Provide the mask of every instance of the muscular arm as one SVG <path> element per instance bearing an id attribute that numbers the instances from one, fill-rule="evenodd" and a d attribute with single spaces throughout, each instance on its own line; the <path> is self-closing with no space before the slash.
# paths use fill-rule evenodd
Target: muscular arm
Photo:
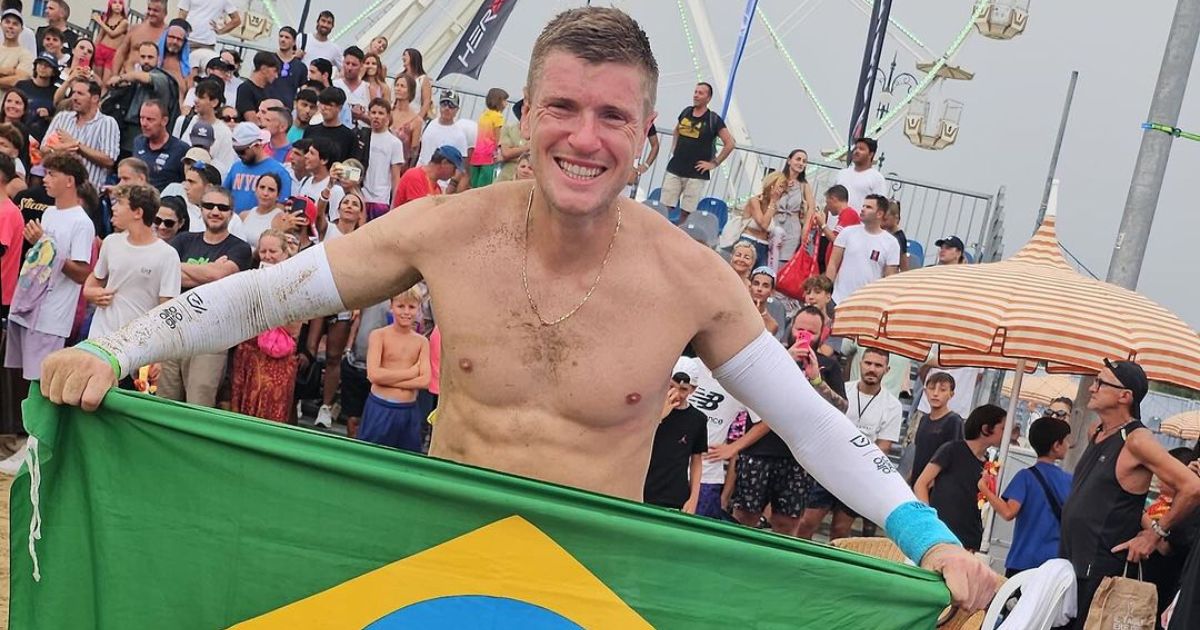
<path id="1" fill-rule="evenodd" d="M 720 154 L 716 157 L 715 162 L 718 166 L 723 163 L 736 147 L 736 143 L 732 135 L 726 126 L 718 134 L 723 144 Z"/>
<path id="2" fill-rule="evenodd" d="M 1161 480 L 1177 489 L 1169 511 L 1159 519 L 1159 525 L 1164 529 L 1168 530 L 1192 513 L 1200 503 L 1200 478 L 1186 466 L 1175 459 L 1161 446 L 1150 431 L 1139 430 L 1130 434 L 1127 439 L 1127 445 L 1133 455 L 1155 475 Z"/>
<path id="3" fill-rule="evenodd" d="M 238 272 L 238 268 L 235 263 L 227 259 L 223 259 L 204 264 L 184 263 L 180 265 L 182 286 L 189 289 L 197 286 L 214 282 Z"/>

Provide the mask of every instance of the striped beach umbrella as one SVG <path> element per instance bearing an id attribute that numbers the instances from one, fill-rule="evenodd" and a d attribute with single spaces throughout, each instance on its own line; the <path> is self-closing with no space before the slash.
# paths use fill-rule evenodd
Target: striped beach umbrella
<path id="1" fill-rule="evenodd" d="M 1078 378 L 1061 374 L 1035 374 L 1025 377 L 1022 381 L 1019 395 L 1021 400 L 1042 405 L 1048 405 L 1056 398 L 1064 396 L 1074 398 L 1078 385 Z M 1012 397 L 1013 373 L 1005 375 L 1001 392 L 1004 397 Z"/>
<path id="2" fill-rule="evenodd" d="M 1160 424 L 1160 431 L 1165 434 L 1175 436 L 1188 441 L 1200 439 L 1200 410 L 1190 410 L 1173 415 L 1169 417 Z"/>

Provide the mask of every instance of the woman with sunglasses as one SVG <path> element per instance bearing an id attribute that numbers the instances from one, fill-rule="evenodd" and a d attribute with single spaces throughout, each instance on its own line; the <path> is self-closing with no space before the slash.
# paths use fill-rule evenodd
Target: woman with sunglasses
<path id="1" fill-rule="evenodd" d="M 1066 397 L 1058 397 L 1051 402 L 1046 412 L 1046 415 L 1052 417 L 1063 420 L 1070 421 L 1071 412 L 1073 411 L 1073 399 Z"/>
<path id="2" fill-rule="evenodd" d="M 231 105 L 226 105 L 221 108 L 219 115 L 219 118 L 228 126 L 231 131 L 237 124 L 239 120 L 237 109 Z"/>
<path id="3" fill-rule="evenodd" d="M 156 233 L 161 240 L 169 243 L 179 232 L 188 232 L 189 216 L 187 210 L 187 204 L 184 198 L 179 196 L 165 196 L 160 199 L 160 207 L 153 221 L 153 225 Z"/>
<path id="4" fill-rule="evenodd" d="M 276 173 L 265 173 L 259 176 L 255 188 L 256 207 L 239 213 L 248 243 L 256 252 L 260 235 L 272 227 L 273 219 L 284 212 L 278 202 L 281 179 Z"/>

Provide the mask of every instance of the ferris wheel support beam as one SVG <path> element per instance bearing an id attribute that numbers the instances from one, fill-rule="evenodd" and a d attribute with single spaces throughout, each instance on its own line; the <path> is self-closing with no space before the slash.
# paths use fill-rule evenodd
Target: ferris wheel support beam
<path id="1" fill-rule="evenodd" d="M 423 51 L 426 62 L 426 70 L 432 75 L 436 74 L 434 69 L 442 64 L 444 55 L 456 44 L 461 34 L 478 9 L 478 4 L 476 0 L 459 0 L 449 12 L 452 17 L 448 24 L 441 28 L 431 30 L 418 45 L 417 49 Z"/>
<path id="2" fill-rule="evenodd" d="M 387 33 L 390 41 L 398 41 L 407 31 L 431 6 L 434 0 L 399 0 L 389 8 L 387 12 L 364 31 L 357 42 L 360 47 L 366 48 L 370 41 L 376 37 Z"/>
<path id="3" fill-rule="evenodd" d="M 688 0 L 687 3 L 691 11 L 699 40 L 709 66 L 714 75 L 712 85 L 721 84 L 720 79 L 728 78 L 728 70 L 725 65 L 714 33 L 709 22 L 706 8 L 701 0 Z M 730 94 L 723 94 L 723 88 L 719 96 L 728 106 L 728 115 L 725 122 L 736 142 L 744 146 L 751 146 L 751 137 L 735 98 Z M 757 181 L 760 172 L 759 161 L 756 154 L 747 153 L 740 165 L 744 175 L 750 181 Z M 730 181 L 735 179 L 731 174 Z"/>

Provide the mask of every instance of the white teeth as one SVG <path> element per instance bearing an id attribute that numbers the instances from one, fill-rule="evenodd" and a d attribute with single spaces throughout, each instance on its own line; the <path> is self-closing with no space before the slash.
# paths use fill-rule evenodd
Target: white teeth
<path id="1" fill-rule="evenodd" d="M 581 179 L 590 179 L 598 176 L 604 170 L 600 168 L 588 168 L 572 164 L 561 160 L 556 160 L 560 167 L 571 177 Z"/>

